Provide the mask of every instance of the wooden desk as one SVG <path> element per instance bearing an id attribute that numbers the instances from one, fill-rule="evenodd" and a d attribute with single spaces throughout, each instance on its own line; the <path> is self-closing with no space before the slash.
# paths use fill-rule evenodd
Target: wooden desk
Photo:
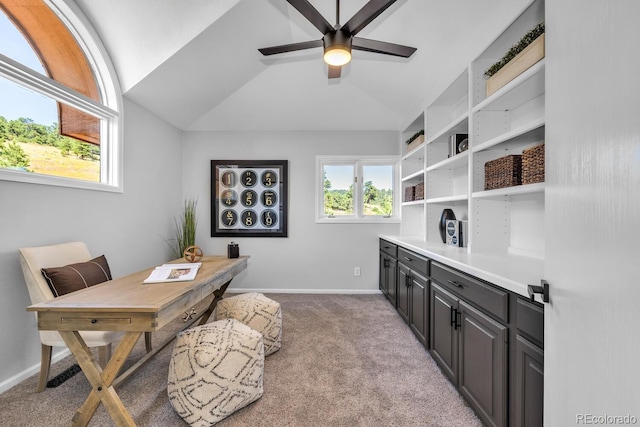
<path id="1" fill-rule="evenodd" d="M 29 306 L 26 310 L 37 312 L 39 330 L 52 330 L 59 331 L 92 386 L 89 396 L 73 417 L 73 426 L 87 426 L 101 401 L 117 426 L 136 426 L 114 388 L 144 363 L 173 340 L 172 338 L 158 346 L 118 377 L 119 371 L 142 333 L 157 331 L 179 316 L 184 315 L 195 305 L 213 293 L 214 298 L 205 312 L 200 314 L 185 325 L 185 329 L 198 322 L 202 324 L 206 322 L 234 276 L 246 268 L 248 256 L 232 259 L 220 256 L 205 256 L 195 281 L 165 283 L 143 284 L 143 280 L 151 273 L 152 268 L 59 297 L 48 302 Z M 123 337 L 103 371 L 77 331 L 123 331 Z"/>

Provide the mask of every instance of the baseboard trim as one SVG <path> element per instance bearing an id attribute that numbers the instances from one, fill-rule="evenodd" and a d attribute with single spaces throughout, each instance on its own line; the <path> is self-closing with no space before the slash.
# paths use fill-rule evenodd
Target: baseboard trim
<path id="1" fill-rule="evenodd" d="M 227 289 L 226 293 L 242 293 L 255 292 L 268 294 L 271 293 L 298 294 L 374 294 L 381 294 L 381 291 L 377 289 L 360 290 L 348 289 L 270 289 L 236 288 L 234 289 Z"/>
<path id="2" fill-rule="evenodd" d="M 0 394 L 1 394 L 22 382 L 28 378 L 34 375 L 39 375 L 40 369 L 40 361 L 33 366 L 22 371 L 15 375 L 0 383 Z M 68 348 L 64 348 L 64 349 L 58 352 L 53 354 L 51 362 L 52 365 L 57 362 L 61 360 L 71 354 Z M 35 385 L 34 387 L 34 393 L 35 391 Z"/>

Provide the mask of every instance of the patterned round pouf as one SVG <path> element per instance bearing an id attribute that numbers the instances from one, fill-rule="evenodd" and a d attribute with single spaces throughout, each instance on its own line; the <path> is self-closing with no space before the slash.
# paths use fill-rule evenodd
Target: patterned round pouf
<path id="1" fill-rule="evenodd" d="M 226 319 L 185 330 L 177 336 L 169 366 L 167 393 L 171 404 L 178 414 L 191 426 L 211 426 L 261 397 L 263 393 L 264 347 L 261 334 L 240 322 L 233 319 Z"/>
<path id="2" fill-rule="evenodd" d="M 270 299 L 260 293 L 252 292 L 225 298 L 218 302 L 214 314 L 215 320 L 231 318 L 235 319 L 250 327 L 263 335 L 263 339 L 265 350 L 265 356 L 272 354 L 281 348 L 282 325 L 282 318 L 281 307 L 279 303 Z"/>

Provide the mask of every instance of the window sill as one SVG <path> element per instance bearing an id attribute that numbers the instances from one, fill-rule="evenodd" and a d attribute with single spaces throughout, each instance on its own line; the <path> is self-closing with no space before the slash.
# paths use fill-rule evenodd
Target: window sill
<path id="1" fill-rule="evenodd" d="M 357 223 L 368 224 L 386 224 L 401 223 L 401 219 L 397 217 L 382 217 L 360 218 L 348 217 L 344 218 L 338 217 L 332 218 L 316 218 L 316 224 L 342 224 L 346 223 L 353 224 Z"/>
<path id="2" fill-rule="evenodd" d="M 111 185 L 104 183 L 85 181 L 67 178 L 45 175 L 26 172 L 8 169 L 0 169 L 0 180 L 45 185 L 100 191 L 123 193 L 122 187 Z"/>

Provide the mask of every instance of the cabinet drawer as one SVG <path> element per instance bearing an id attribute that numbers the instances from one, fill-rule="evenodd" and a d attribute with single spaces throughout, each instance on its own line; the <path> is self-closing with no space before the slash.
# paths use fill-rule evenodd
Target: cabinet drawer
<path id="1" fill-rule="evenodd" d="M 518 331 L 529 338 L 537 344 L 541 346 L 544 340 L 544 308 L 531 302 L 518 297 L 516 305 L 516 323 Z"/>
<path id="2" fill-rule="evenodd" d="M 411 269 L 419 272 L 425 275 L 429 276 L 429 259 L 400 247 L 398 250 L 398 261 L 405 265 Z"/>
<path id="3" fill-rule="evenodd" d="M 465 300 L 474 303 L 503 322 L 508 322 L 508 292 L 496 288 L 482 282 L 478 279 L 455 270 L 449 267 L 436 263 L 432 263 L 431 270 L 431 278 L 442 286 L 460 296 Z"/>
<path id="4" fill-rule="evenodd" d="M 379 242 L 380 246 L 380 251 L 381 251 L 390 255 L 394 257 L 397 257 L 397 245 L 394 244 L 382 239 L 381 238 Z"/>

